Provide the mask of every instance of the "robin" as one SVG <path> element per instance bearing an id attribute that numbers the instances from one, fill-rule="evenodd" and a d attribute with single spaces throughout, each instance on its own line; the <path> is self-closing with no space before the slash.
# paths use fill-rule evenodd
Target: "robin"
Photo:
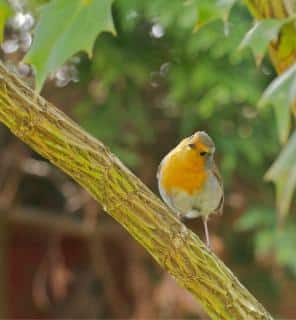
<path id="1" fill-rule="evenodd" d="M 157 176 L 160 195 L 164 201 L 180 219 L 201 217 L 203 221 L 207 246 L 210 247 L 210 241 L 207 223 L 209 215 L 216 213 L 222 213 L 224 201 L 224 194 L 222 180 L 214 161 L 215 144 L 208 134 L 203 131 L 199 131 L 191 136 L 184 139 L 171 151 L 164 157 L 159 166 Z"/>

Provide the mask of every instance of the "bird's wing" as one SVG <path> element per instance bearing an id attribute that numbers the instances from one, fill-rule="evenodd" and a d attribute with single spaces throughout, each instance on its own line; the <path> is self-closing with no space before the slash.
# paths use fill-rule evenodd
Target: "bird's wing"
<path id="1" fill-rule="evenodd" d="M 224 190 L 223 181 L 218 169 L 216 165 L 217 164 L 214 164 L 213 169 L 213 173 L 217 179 L 221 187 L 222 191 L 222 195 L 218 206 L 215 211 L 217 213 L 221 215 L 223 213 L 224 201 Z"/>
<path id="2" fill-rule="evenodd" d="M 172 199 L 169 194 L 167 194 L 165 190 L 162 187 L 160 181 L 160 174 L 162 167 L 167 159 L 169 154 L 163 158 L 158 167 L 156 176 L 158 180 L 158 186 L 160 195 L 163 200 L 177 215 L 178 213 L 172 201 Z"/>
<path id="3" fill-rule="evenodd" d="M 162 165 L 162 160 L 158 166 L 156 176 L 157 179 L 160 179 L 160 172 Z"/>
<path id="4" fill-rule="evenodd" d="M 158 166 L 157 172 L 156 176 L 159 181 L 160 178 L 160 173 L 163 162 L 163 159 Z"/>

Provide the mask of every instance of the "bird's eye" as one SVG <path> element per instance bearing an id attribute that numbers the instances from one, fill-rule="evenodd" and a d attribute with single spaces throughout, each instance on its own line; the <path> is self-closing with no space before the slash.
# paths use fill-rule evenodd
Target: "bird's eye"
<path id="1" fill-rule="evenodd" d="M 200 152 L 201 157 L 202 156 L 204 156 L 208 153 L 204 151 Z"/>
<path id="2" fill-rule="evenodd" d="M 188 146 L 190 147 L 188 148 L 194 149 L 195 148 L 195 144 L 194 143 L 190 143 Z"/>

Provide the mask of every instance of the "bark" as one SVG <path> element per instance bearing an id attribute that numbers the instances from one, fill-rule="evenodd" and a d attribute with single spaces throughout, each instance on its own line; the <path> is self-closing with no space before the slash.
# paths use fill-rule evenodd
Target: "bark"
<path id="1" fill-rule="evenodd" d="M 95 139 L 88 134 L 64 114 L 30 89 L 15 76 L 7 71 L 0 62 L 0 119 L 13 133 L 37 152 L 46 158 L 73 178 L 93 196 L 111 216 L 115 219 L 149 252 L 156 261 L 175 278 L 178 283 L 189 290 L 200 302 L 213 319 L 271 319 L 271 317 L 261 304 L 255 299 L 233 274 L 212 252 L 208 250 L 196 235 L 185 227 L 159 199 L 108 150 L 101 142 Z"/>

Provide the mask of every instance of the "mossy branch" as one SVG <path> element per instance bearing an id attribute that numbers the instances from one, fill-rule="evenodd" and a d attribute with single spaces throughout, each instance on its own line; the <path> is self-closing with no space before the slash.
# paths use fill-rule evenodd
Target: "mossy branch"
<path id="1" fill-rule="evenodd" d="M 271 319 L 271 317 L 261 304 L 256 300 L 223 263 L 212 252 L 208 250 L 195 234 L 186 228 L 158 198 L 111 153 L 102 143 L 89 135 L 63 113 L 35 93 L 30 89 L 15 76 L 7 71 L 0 62 L 0 119 L 13 133 L 37 152 L 46 158 L 69 175 L 88 191 L 114 219 L 115 219 L 153 256 L 155 260 L 175 278 L 180 285 L 188 289 L 200 302 L 213 319 Z"/>

